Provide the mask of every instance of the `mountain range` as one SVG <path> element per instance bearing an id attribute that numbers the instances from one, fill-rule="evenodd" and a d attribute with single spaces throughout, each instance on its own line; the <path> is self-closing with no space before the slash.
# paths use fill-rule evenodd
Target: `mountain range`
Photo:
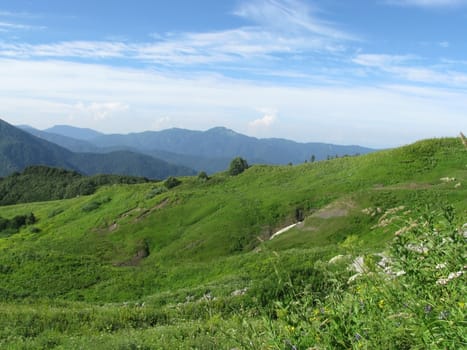
<path id="1" fill-rule="evenodd" d="M 0 176 L 5 176 L 33 165 L 44 165 L 74 170 L 87 175 L 100 174 L 104 173 L 126 175 L 141 176 L 153 179 L 161 179 L 173 175 L 191 175 L 195 174 L 194 170 L 186 167 L 171 164 L 159 159 L 146 155 L 125 150 L 116 150 L 106 153 L 91 153 L 73 152 L 47 140 L 33 135 L 11 125 L 0 119 Z"/>
<path id="2" fill-rule="evenodd" d="M 19 126 L 24 130 L 40 138 L 57 144 L 71 151 L 76 152 L 106 153 L 118 151 L 127 151 L 144 154 L 170 163 L 210 173 L 226 170 L 232 158 L 239 156 L 243 157 L 251 164 L 275 164 L 302 163 L 312 158 L 317 161 L 331 157 L 349 155 L 365 154 L 374 151 L 369 148 L 351 145 L 346 146 L 323 143 L 301 143 L 279 138 L 260 139 L 244 135 L 223 127 L 217 127 L 204 131 L 197 131 L 175 128 L 159 131 L 148 131 L 139 133 L 121 134 L 105 134 L 89 129 L 78 128 L 65 125 L 60 125 L 44 130 L 39 130 L 26 126 Z"/>

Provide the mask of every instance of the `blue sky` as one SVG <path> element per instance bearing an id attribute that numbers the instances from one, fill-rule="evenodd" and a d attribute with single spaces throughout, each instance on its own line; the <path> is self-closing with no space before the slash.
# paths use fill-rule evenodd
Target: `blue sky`
<path id="1" fill-rule="evenodd" d="M 14 124 L 28 124 L 41 129 L 57 124 L 66 124 L 91 128 L 110 133 L 122 133 L 178 127 L 203 130 L 216 126 L 225 126 L 246 134 L 259 137 L 280 137 L 303 141 L 315 141 L 383 147 L 395 146 L 430 137 L 454 136 L 467 127 L 467 0 L 252 0 L 246 1 L 182 0 L 160 1 L 139 0 L 127 1 L 0 0 L 0 117 Z"/>

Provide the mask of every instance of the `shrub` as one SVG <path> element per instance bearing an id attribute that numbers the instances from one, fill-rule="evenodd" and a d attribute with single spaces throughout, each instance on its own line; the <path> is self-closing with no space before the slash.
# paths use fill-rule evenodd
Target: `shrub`
<path id="1" fill-rule="evenodd" d="M 82 211 L 86 212 L 90 212 L 99 208 L 101 204 L 102 203 L 100 203 L 96 201 L 92 201 L 86 204 L 82 207 Z"/>
<path id="2" fill-rule="evenodd" d="M 245 171 L 249 167 L 247 161 L 244 159 L 240 157 L 235 157 L 231 162 L 229 168 L 229 173 L 231 176 L 235 176 Z"/>
<path id="3" fill-rule="evenodd" d="M 205 181 L 209 180 L 209 178 L 206 172 L 205 171 L 201 171 L 198 175 L 198 180 L 202 182 L 207 182 Z"/>
<path id="4" fill-rule="evenodd" d="M 171 176 L 165 180 L 164 184 L 167 189 L 170 189 L 175 187 L 181 184 L 181 181 L 174 177 Z"/>

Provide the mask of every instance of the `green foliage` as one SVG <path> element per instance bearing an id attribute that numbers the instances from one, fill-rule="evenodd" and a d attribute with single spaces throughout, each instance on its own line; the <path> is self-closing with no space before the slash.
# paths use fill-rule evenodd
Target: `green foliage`
<path id="1" fill-rule="evenodd" d="M 354 348 L 375 349 L 379 348 L 398 349 L 428 348 L 433 349 L 455 349 L 464 348 L 467 343 L 465 318 L 467 287 L 465 280 L 466 241 L 467 225 L 457 228 L 447 221 L 432 213 L 426 214 L 414 220 L 393 217 L 406 225 L 398 229 L 386 255 L 377 263 L 368 256 L 367 272 L 359 275 L 353 282 L 344 283 L 340 282 L 332 288 L 317 288 L 325 292 L 320 296 L 305 290 L 302 294 L 288 292 L 290 297 L 279 296 L 275 299 L 277 322 L 267 322 L 268 332 L 262 344 L 289 344 L 296 348 L 326 348 L 341 349 Z M 338 281 L 332 274 L 325 277 L 327 281 Z"/>
<path id="2" fill-rule="evenodd" d="M 14 174 L 0 180 L 0 205 L 7 205 L 12 204 L 54 200 L 92 194 L 99 188 L 103 186 L 115 184 L 134 184 L 151 182 L 147 179 L 138 177 L 114 175 L 98 175 L 87 177 L 73 171 L 43 166 L 32 166 L 27 168 L 21 173 Z"/>
<path id="3" fill-rule="evenodd" d="M 228 171 L 231 176 L 235 176 L 243 172 L 247 169 L 248 169 L 248 164 L 246 160 L 240 157 L 235 157 L 231 162 L 229 167 L 229 171 Z"/>
<path id="4" fill-rule="evenodd" d="M 160 187 L 156 187 L 150 190 L 146 196 L 146 199 L 151 199 L 160 194 L 161 194 L 168 191 L 166 187 L 158 186 Z"/>
<path id="5" fill-rule="evenodd" d="M 35 224 L 37 220 L 33 212 L 25 215 L 16 215 L 11 219 L 7 219 L 0 217 L 0 237 L 18 232 L 23 226 L 27 226 Z"/>
<path id="6" fill-rule="evenodd" d="M 165 187 L 168 189 L 174 188 L 175 187 L 181 184 L 181 181 L 178 179 L 174 177 L 171 176 L 165 180 L 164 183 Z"/>

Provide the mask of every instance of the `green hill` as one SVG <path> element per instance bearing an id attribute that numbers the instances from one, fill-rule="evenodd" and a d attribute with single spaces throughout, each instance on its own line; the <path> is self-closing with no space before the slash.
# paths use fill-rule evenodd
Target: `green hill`
<path id="1" fill-rule="evenodd" d="M 439 139 L 418 142 L 398 149 L 293 166 L 253 166 L 240 175 L 232 177 L 220 172 L 206 181 L 193 177 L 181 178 L 182 184 L 167 191 L 162 183 L 103 186 L 95 194 L 65 200 L 0 207 L 0 216 L 7 220 L 32 213 L 37 221 L 0 240 L 0 307 L 0 345 L 12 348 L 149 348 L 207 348 L 218 349 L 245 348 L 298 348 L 356 348 L 355 337 L 369 348 L 379 348 L 377 335 L 385 334 L 387 344 L 399 344 L 395 348 L 421 347 L 425 330 L 433 331 L 431 324 L 420 321 L 429 314 L 422 309 L 436 310 L 435 320 L 448 306 L 452 323 L 438 326 L 436 332 L 454 330 L 447 341 L 441 340 L 439 348 L 462 348 L 462 309 L 459 305 L 467 290 L 460 287 L 440 296 L 439 307 L 422 289 L 435 283 L 412 286 L 410 270 L 405 277 L 412 294 L 406 294 L 400 285 L 391 295 L 381 294 L 393 286 L 379 290 L 376 286 L 392 282 L 384 280 L 368 287 L 361 282 L 346 282 L 352 273 L 347 268 L 357 256 L 364 256 L 369 267 L 380 258 L 374 254 L 386 252 L 395 232 L 409 225 L 405 232 L 414 229 L 419 221 L 427 222 L 426 230 L 441 233 L 454 232 L 467 221 L 467 151 L 458 139 Z M 420 301 L 406 300 L 411 309 L 420 303 L 420 314 L 405 310 L 407 318 L 387 314 L 398 296 L 414 295 L 419 290 Z M 362 315 L 352 296 L 364 291 L 376 306 Z M 459 264 L 466 241 L 450 238 L 459 253 L 445 263 Z M 270 241 L 272 233 L 303 218 L 304 222 Z M 397 330 L 394 322 L 382 322 L 391 317 L 408 327 Z M 340 253 L 343 263 L 333 265 L 326 262 Z M 424 246 L 412 243 L 401 246 L 424 250 Z M 360 316 L 346 317 L 343 306 Z M 383 326 L 388 327 L 386 333 L 377 330 Z M 363 330 L 353 331 L 360 324 Z M 429 245 L 434 252 L 437 245 Z"/>

